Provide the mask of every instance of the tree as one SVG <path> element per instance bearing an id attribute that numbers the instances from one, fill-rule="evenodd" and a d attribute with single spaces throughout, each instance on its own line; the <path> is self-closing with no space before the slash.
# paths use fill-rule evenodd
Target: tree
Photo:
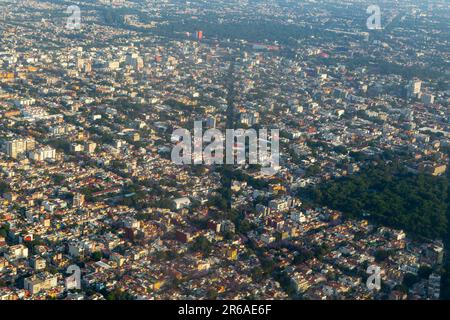
<path id="1" fill-rule="evenodd" d="M 364 217 L 366 212 L 369 216 L 371 221 L 378 224 L 404 230 L 414 235 L 434 239 L 444 237 L 447 233 L 448 218 L 446 212 L 449 201 L 448 197 L 449 182 L 445 178 L 422 174 L 413 174 L 393 163 L 387 166 L 385 162 L 380 162 L 378 166 L 371 166 L 364 169 L 360 173 L 320 184 L 315 187 L 302 190 L 300 195 L 308 198 L 316 205 L 324 205 L 337 210 L 343 211 L 348 218 Z"/>
<path id="2" fill-rule="evenodd" d="M 379 262 L 385 261 L 390 255 L 390 252 L 385 250 L 377 250 L 376 252 L 375 250 L 374 256 L 376 261 Z"/>
<path id="3" fill-rule="evenodd" d="M 212 245 L 209 240 L 206 237 L 202 236 L 198 236 L 194 241 L 194 242 L 191 247 L 191 250 L 195 252 L 199 252 L 207 254 L 212 250 Z"/>
<path id="4" fill-rule="evenodd" d="M 9 226 L 5 224 L 6 225 L 2 225 L 0 228 L 0 236 L 4 237 L 5 238 L 6 238 L 9 230 Z"/>
<path id="5" fill-rule="evenodd" d="M 310 251 L 304 250 L 302 250 L 298 252 L 298 254 L 294 256 L 293 262 L 296 266 L 297 265 L 301 264 L 313 258 L 314 257 L 312 253 Z"/>
<path id="6" fill-rule="evenodd" d="M 271 273 L 275 270 L 276 266 L 275 262 L 271 259 L 267 258 L 263 258 L 262 260 L 261 258 L 261 267 L 264 273 L 268 275 L 273 274 Z"/>
<path id="7" fill-rule="evenodd" d="M 433 269 L 431 267 L 427 266 L 420 266 L 419 270 L 418 271 L 418 276 L 422 279 L 428 279 L 431 274 L 433 271 Z"/>
<path id="8" fill-rule="evenodd" d="M 133 300 L 133 296 L 130 294 L 126 292 L 119 289 L 115 289 L 109 293 L 106 298 L 108 300 Z"/>
<path id="9" fill-rule="evenodd" d="M 11 191 L 9 184 L 6 184 L 8 183 L 2 181 L 1 183 L 0 181 L 0 195 L 1 195 L 10 191 Z"/>
<path id="10" fill-rule="evenodd" d="M 94 252 L 93 252 L 91 256 L 93 260 L 98 261 L 100 261 L 102 258 L 102 253 L 98 251 Z"/>
<path id="11" fill-rule="evenodd" d="M 52 176 L 53 182 L 58 185 L 59 185 L 64 181 L 65 177 L 63 175 L 59 174 L 56 174 Z"/>
<path id="12" fill-rule="evenodd" d="M 399 291 L 404 293 L 408 293 L 408 289 L 405 285 L 401 284 L 399 284 L 393 287 L 393 291 Z"/>
<path id="13" fill-rule="evenodd" d="M 217 290 L 213 289 L 209 289 L 207 292 L 206 296 L 208 300 L 216 300 L 218 296 L 218 294 Z"/>
<path id="14" fill-rule="evenodd" d="M 252 277 L 255 282 L 259 282 L 263 280 L 264 276 L 264 273 L 261 267 L 255 267 L 252 271 L 251 273 Z"/>
<path id="15" fill-rule="evenodd" d="M 404 285 L 409 289 L 420 280 L 417 276 L 411 273 L 406 273 L 403 279 L 403 285 Z"/>

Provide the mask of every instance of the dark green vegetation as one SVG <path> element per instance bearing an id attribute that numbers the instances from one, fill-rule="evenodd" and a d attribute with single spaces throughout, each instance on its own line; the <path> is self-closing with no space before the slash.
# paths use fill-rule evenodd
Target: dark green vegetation
<path id="1" fill-rule="evenodd" d="M 416 175 L 394 165 L 388 165 L 384 163 L 364 170 L 358 174 L 322 184 L 313 189 L 303 190 L 304 194 L 315 204 L 323 205 L 343 211 L 347 217 L 367 218 L 373 222 L 392 227 L 404 229 L 409 235 L 443 239 L 447 250 L 449 246 L 450 236 L 450 226 L 448 222 L 450 218 L 450 171 L 446 177 L 435 177 L 421 174 Z M 450 261 L 446 252 L 443 269 L 441 285 L 441 299 L 450 299 Z M 402 287 L 409 288 L 421 278 L 427 278 L 432 270 L 421 267 L 418 277 L 408 273 L 404 279 Z M 387 252 L 379 251 L 376 256 L 377 261 L 381 261 L 387 257 Z"/>
<path id="2" fill-rule="evenodd" d="M 1 195 L 10 191 L 10 188 L 8 184 L 2 181 L 0 181 L 0 195 Z"/>
<path id="3" fill-rule="evenodd" d="M 444 177 L 436 177 L 421 174 L 417 175 L 392 165 L 380 165 L 363 170 L 360 174 L 341 178 L 331 182 L 327 182 L 307 191 L 307 195 L 315 203 L 342 211 L 348 218 L 367 218 L 373 222 L 392 227 L 403 229 L 410 234 L 434 239 L 443 238 L 447 235 L 447 228 L 448 218 L 446 212 L 448 204 L 448 180 Z"/>
<path id="4" fill-rule="evenodd" d="M 435 68 L 428 68 L 417 66 L 405 66 L 392 62 L 388 62 L 381 59 L 373 59 L 361 56 L 362 57 L 356 57 L 351 60 L 346 61 L 346 65 L 351 69 L 359 67 L 366 67 L 372 72 L 380 74 L 395 74 L 400 75 L 406 79 L 412 79 L 415 77 L 435 79 L 440 79 L 440 78 L 448 80 L 448 76 L 442 72 L 437 71 Z M 446 63 L 442 61 L 437 61 L 433 63 L 433 67 L 438 67 L 444 63 Z"/>
<path id="5" fill-rule="evenodd" d="M 445 248 L 447 249 L 444 258 L 444 264 L 442 276 L 441 281 L 441 299 L 446 300 L 450 300 L 450 261 L 448 253 L 448 249 L 450 244 L 450 224 L 448 227 L 447 236 L 444 240 Z M 450 205 L 447 203 L 447 217 L 450 217 Z M 447 170 L 447 181 L 450 181 L 450 170 Z M 446 202 L 450 202 L 450 188 L 448 188 L 448 201 Z M 447 155 L 450 155 L 450 148 L 447 148 Z"/>
<path id="6" fill-rule="evenodd" d="M 197 237 L 191 247 L 191 250 L 194 252 L 200 252 L 205 254 L 209 254 L 212 249 L 212 245 L 208 240 L 208 239 L 203 236 L 199 236 L 201 237 Z"/>

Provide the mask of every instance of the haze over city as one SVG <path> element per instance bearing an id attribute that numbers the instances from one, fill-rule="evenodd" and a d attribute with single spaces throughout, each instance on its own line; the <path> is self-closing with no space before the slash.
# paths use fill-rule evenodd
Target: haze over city
<path id="1" fill-rule="evenodd" d="M 0 0 L 0 300 L 445 300 L 450 298 L 449 224 L 450 86 L 450 2 L 446 0 L 426 1 L 300 0 L 167 0 L 163 1 L 119 0 Z M 187 305 L 178 314 L 214 314 L 214 309 L 194 310 Z M 271 308 L 265 307 L 254 312 L 268 315 Z"/>

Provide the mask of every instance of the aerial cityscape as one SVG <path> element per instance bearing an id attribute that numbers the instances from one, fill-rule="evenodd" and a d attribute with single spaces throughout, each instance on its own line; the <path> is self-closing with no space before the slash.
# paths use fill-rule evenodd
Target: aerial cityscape
<path id="1" fill-rule="evenodd" d="M 0 0 L 0 300 L 450 300 L 450 95 L 450 0 Z"/>

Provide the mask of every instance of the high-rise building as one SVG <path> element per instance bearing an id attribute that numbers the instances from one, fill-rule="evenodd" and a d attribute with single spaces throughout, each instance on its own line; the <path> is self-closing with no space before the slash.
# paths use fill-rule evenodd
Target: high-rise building
<path id="1" fill-rule="evenodd" d="M 140 70 L 143 68 L 144 64 L 143 59 L 136 53 L 130 53 L 132 54 L 127 54 L 126 59 L 126 63 L 135 69 Z"/>
<path id="2" fill-rule="evenodd" d="M 84 59 L 80 58 L 77 58 L 77 68 L 80 72 L 81 71 L 83 67 L 85 62 Z"/>
<path id="3" fill-rule="evenodd" d="M 422 81 L 418 80 L 419 79 L 414 79 L 409 82 L 407 86 L 407 96 L 410 97 L 416 97 L 420 94 Z"/>
<path id="4" fill-rule="evenodd" d="M 55 159 L 56 157 L 56 151 L 55 149 L 48 146 L 45 147 L 36 149 L 36 150 L 31 151 L 29 155 L 30 159 L 34 160 L 35 161 L 43 161 L 49 159 Z"/>
<path id="5" fill-rule="evenodd" d="M 423 103 L 429 105 L 429 104 L 433 104 L 434 102 L 435 97 L 431 94 L 426 94 L 422 95 L 422 99 L 421 97 Z"/>
<path id="6" fill-rule="evenodd" d="M 81 207 L 83 206 L 85 201 L 85 197 L 84 195 L 80 193 L 76 193 L 73 198 L 73 206 L 76 207 Z"/>
<path id="7" fill-rule="evenodd" d="M 84 70 L 82 70 L 86 73 L 88 73 L 92 72 L 92 63 L 89 61 L 87 61 L 84 65 Z"/>
<path id="8" fill-rule="evenodd" d="M 19 155 L 24 153 L 35 149 L 35 140 L 31 138 L 21 139 L 23 138 L 17 138 L 19 139 L 15 139 L 8 141 L 5 142 L 5 150 L 7 155 L 13 158 L 17 158 Z"/>

